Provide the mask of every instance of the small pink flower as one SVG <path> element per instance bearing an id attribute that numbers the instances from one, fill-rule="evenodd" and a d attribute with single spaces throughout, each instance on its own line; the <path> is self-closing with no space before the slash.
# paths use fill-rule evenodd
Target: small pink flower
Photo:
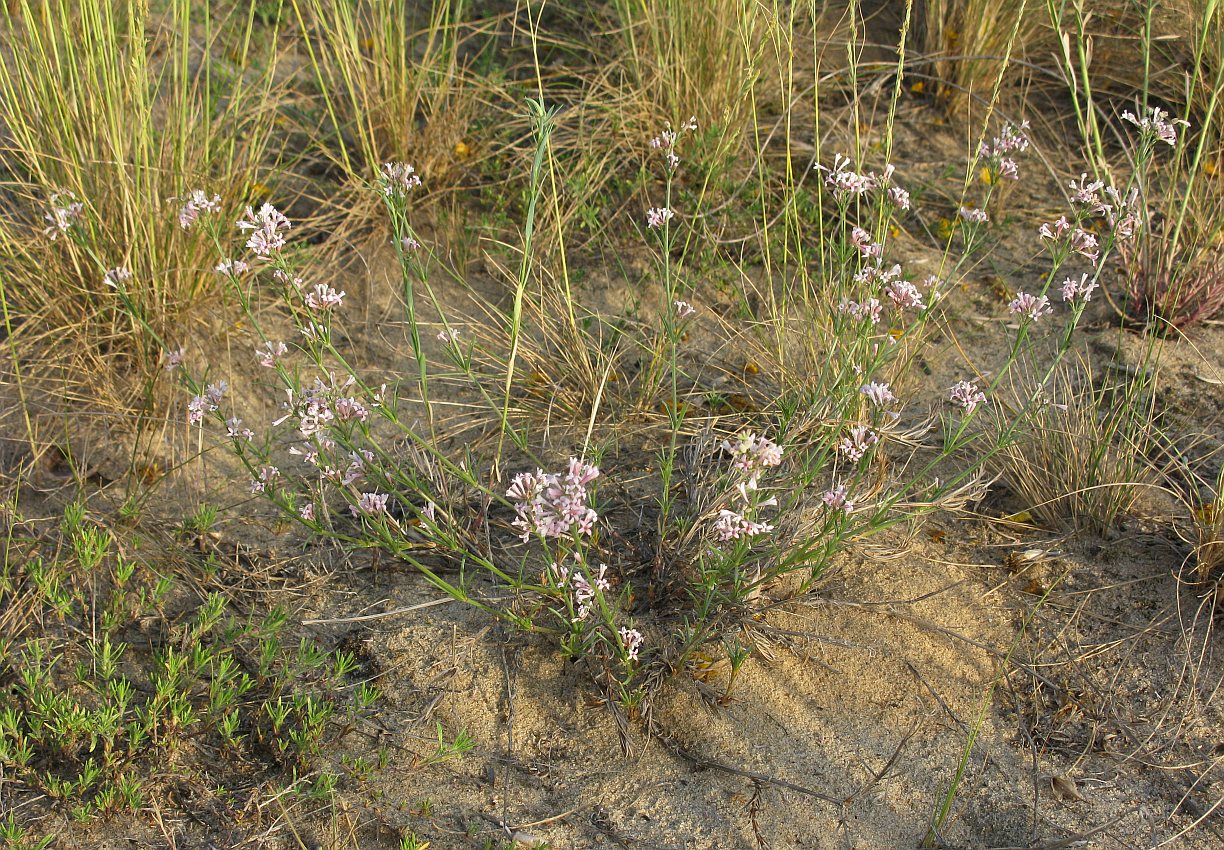
<path id="1" fill-rule="evenodd" d="M 362 493 L 359 501 L 355 504 L 350 504 L 349 509 L 352 515 L 356 517 L 363 515 L 372 516 L 383 514 L 387 512 L 388 494 Z"/>
<path id="2" fill-rule="evenodd" d="M 1167 120 L 1169 113 L 1157 107 L 1152 107 L 1148 116 L 1140 119 L 1130 112 L 1123 110 L 1121 117 L 1138 127 L 1145 133 L 1151 133 L 1157 140 L 1162 141 L 1172 146 L 1177 143 L 1177 124 L 1187 128 L 1190 124 L 1182 119 Z"/>
<path id="3" fill-rule="evenodd" d="M 851 462 L 856 462 L 862 459 L 866 454 L 878 441 L 878 437 L 869 427 L 862 425 L 855 425 L 850 428 L 848 434 L 842 438 L 838 445 L 838 451 Z"/>
<path id="4" fill-rule="evenodd" d="M 418 250 L 421 246 L 419 242 L 414 238 L 410 236 L 405 236 L 401 238 L 400 243 L 401 250 L 405 253 L 412 253 Z"/>
<path id="5" fill-rule="evenodd" d="M 280 472 L 278 468 L 274 466 L 264 466 L 259 469 L 257 478 L 253 479 L 250 486 L 250 490 L 252 494 L 266 492 L 268 486 L 272 481 L 280 476 Z"/>
<path id="6" fill-rule="evenodd" d="M 184 359 L 185 353 L 185 348 L 181 346 L 177 349 L 171 350 L 167 350 L 163 352 L 163 369 L 169 371 L 181 365 Z"/>
<path id="7" fill-rule="evenodd" d="M 725 542 L 745 538 L 749 538 L 774 531 L 774 526 L 767 523 L 750 521 L 741 514 L 727 509 L 721 509 L 717 520 L 713 523 L 713 528 L 719 539 Z"/>
<path id="8" fill-rule="evenodd" d="M 315 520 L 315 504 L 307 502 L 299 510 L 300 517 L 305 521 L 310 522 Z"/>
<path id="9" fill-rule="evenodd" d="M 1054 222 L 1042 224 L 1038 231 L 1041 238 L 1052 242 L 1056 242 L 1060 240 L 1071 230 L 1072 226 L 1064 215 Z"/>
<path id="10" fill-rule="evenodd" d="M 42 231 L 52 241 L 56 241 L 60 235 L 68 232 L 84 215 L 84 206 L 81 202 L 76 201 L 73 192 L 66 190 L 53 193 L 50 197 L 51 211 L 44 215 L 44 220 L 48 222 L 48 226 Z"/>
<path id="11" fill-rule="evenodd" d="M 1095 264 L 1099 258 L 1099 243 L 1097 237 L 1092 233 L 1081 228 L 1077 228 L 1072 232 L 1069 242 L 1071 249 L 1080 254 Z"/>
<path id="12" fill-rule="evenodd" d="M 888 191 L 888 195 L 889 199 L 894 205 L 903 210 L 909 210 L 911 205 L 911 199 L 908 191 L 898 186 L 891 186 Z"/>
<path id="13" fill-rule="evenodd" d="M 848 315 L 859 321 L 870 321 L 873 325 L 878 323 L 881 317 L 882 305 L 878 299 L 872 298 L 867 301 L 860 303 L 846 299 L 842 299 L 838 306 L 838 312 L 844 315 Z"/>
<path id="14" fill-rule="evenodd" d="M 325 311 L 340 306 L 346 293 L 342 291 L 338 292 L 330 286 L 325 284 L 316 284 L 312 291 L 308 293 L 305 299 L 306 306 L 310 309 L 316 311 Z"/>
<path id="15" fill-rule="evenodd" d="M 369 411 L 358 399 L 350 397 L 337 399 L 334 405 L 334 410 L 337 421 L 346 422 L 356 419 L 365 422 L 369 416 Z"/>
<path id="16" fill-rule="evenodd" d="M 837 484 L 828 490 L 822 495 L 822 501 L 828 508 L 846 513 L 850 513 L 854 510 L 855 504 L 848 496 L 847 489 L 844 484 Z"/>
<path id="17" fill-rule="evenodd" d="M 889 283 L 884 292 L 898 309 L 915 309 L 920 310 L 925 308 L 922 292 L 911 282 L 904 280 L 897 280 Z"/>
<path id="18" fill-rule="evenodd" d="M 661 228 L 675 217 L 671 209 L 664 207 L 662 208 L 652 208 L 647 211 L 647 220 L 648 228 Z"/>
<path id="19" fill-rule="evenodd" d="M 871 234 L 860 227 L 853 227 L 851 234 L 850 241 L 863 257 L 868 258 L 879 258 L 882 254 L 882 246 L 872 240 Z"/>
<path id="20" fill-rule="evenodd" d="M 1084 273 L 1078 281 L 1070 277 L 1065 280 L 1061 287 L 1062 296 L 1064 301 L 1069 301 L 1080 299 L 1086 302 L 1091 300 L 1092 293 L 1099 285 L 1094 281 L 1090 281 L 1088 274 Z"/>
<path id="21" fill-rule="evenodd" d="M 674 305 L 677 318 L 682 319 L 686 318 L 695 314 L 696 310 L 693 306 L 686 301 L 680 300 L 675 300 Z"/>
<path id="22" fill-rule="evenodd" d="M 109 270 L 105 273 L 103 281 L 106 286 L 117 289 L 132 278 L 132 272 L 127 268 L 123 266 L 118 266 Z"/>
<path id="23" fill-rule="evenodd" d="M 888 384 L 882 383 L 872 382 L 864 385 L 860 389 L 861 393 L 865 396 L 875 405 L 881 407 L 897 401 Z"/>
<path id="24" fill-rule="evenodd" d="M 202 213 L 214 213 L 220 210 L 221 202 L 220 196 L 215 194 L 210 197 L 201 189 L 195 189 L 187 196 L 183 205 L 180 209 L 178 216 L 179 226 L 184 230 L 190 230 Z"/>
<path id="25" fill-rule="evenodd" d="M 238 259 L 223 259 L 215 266 L 214 271 L 219 274 L 231 277 L 236 277 L 244 273 L 249 270 L 249 266 L 245 261 Z"/>
<path id="26" fill-rule="evenodd" d="M 461 334 L 460 330 L 456 328 L 448 328 L 440 330 L 436 336 L 437 340 L 445 344 L 453 344 L 457 343 Z"/>
<path id="27" fill-rule="evenodd" d="M 1100 193 L 1104 186 L 1103 181 L 1097 180 L 1090 181 L 1086 173 L 1081 173 L 1079 179 L 1070 181 L 1069 185 L 1072 195 L 1071 199 L 1073 203 L 1083 206 L 1098 207 L 1101 203 Z"/>
<path id="28" fill-rule="evenodd" d="M 642 634 L 636 629 L 621 628 L 619 631 L 619 636 L 628 658 L 634 661 L 638 661 L 638 657 L 639 650 L 644 641 Z"/>
<path id="29" fill-rule="evenodd" d="M 268 368 L 273 367 L 276 361 L 288 352 L 288 347 L 283 341 L 267 341 L 263 348 L 256 348 L 255 353 L 257 358 L 257 362 L 262 366 Z"/>
<path id="30" fill-rule="evenodd" d="M 1016 296 L 1009 304 L 1009 311 L 1014 314 L 1020 314 L 1032 321 L 1036 321 L 1042 317 L 1053 312 L 1053 308 L 1046 296 L 1036 296 L 1019 291 Z"/>
<path id="31" fill-rule="evenodd" d="M 236 417 L 234 417 L 226 421 L 227 433 L 227 437 L 234 439 L 243 439 L 250 441 L 254 439 L 255 434 L 250 428 L 241 428 L 242 420 Z"/>
<path id="32" fill-rule="evenodd" d="M 965 206 L 961 206 L 958 211 L 959 218 L 970 224 L 985 224 L 989 219 L 988 214 L 983 210 L 978 209 Z"/>
<path id="33" fill-rule="evenodd" d="M 406 163 L 398 162 L 388 162 L 383 164 L 379 178 L 380 190 L 386 197 L 405 197 L 414 189 L 421 185 L 421 179 L 415 172 L 414 167 Z"/>
<path id="34" fill-rule="evenodd" d="M 291 222 L 271 204 L 264 203 L 257 212 L 248 206 L 242 219 L 237 222 L 237 227 L 241 230 L 252 232 L 246 244 L 254 253 L 261 257 L 268 257 L 282 249 L 287 244 L 282 231 L 291 228 Z"/>
<path id="35" fill-rule="evenodd" d="M 949 392 L 949 399 L 960 406 L 968 413 L 972 413 L 976 406 L 986 401 L 986 395 L 979 390 L 977 386 L 971 382 L 962 380 L 953 386 Z"/>

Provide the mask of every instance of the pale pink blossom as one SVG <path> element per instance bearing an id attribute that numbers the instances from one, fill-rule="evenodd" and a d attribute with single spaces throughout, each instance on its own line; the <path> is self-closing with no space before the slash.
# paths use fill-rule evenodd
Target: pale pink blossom
<path id="1" fill-rule="evenodd" d="M 460 338 L 461 332 L 458 328 L 446 328 L 439 331 L 436 337 L 438 341 L 447 344 L 456 344 Z"/>
<path id="2" fill-rule="evenodd" d="M 306 296 L 305 303 L 308 308 L 315 311 L 324 311 L 333 309 L 341 305 L 342 301 L 346 294 L 343 290 L 338 292 L 330 286 L 325 284 L 316 284 Z"/>
<path id="3" fill-rule="evenodd" d="M 874 242 L 870 233 L 860 227 L 855 226 L 852 230 L 850 239 L 851 243 L 859 252 L 864 258 L 878 258 L 882 256 L 882 246 Z"/>
<path id="4" fill-rule="evenodd" d="M 960 406 L 968 413 L 972 413 L 976 406 L 987 401 L 984 393 L 980 391 L 976 385 L 968 381 L 962 380 L 953 386 L 949 392 L 949 400 Z"/>
<path id="5" fill-rule="evenodd" d="M 983 210 L 961 205 L 958 211 L 959 218 L 970 224 L 985 224 L 989 219 L 988 214 Z"/>
<path id="6" fill-rule="evenodd" d="M 1023 292 L 1018 292 L 1016 296 L 1009 304 L 1009 311 L 1014 314 L 1020 314 L 1032 321 L 1036 321 L 1042 317 L 1053 312 L 1053 307 L 1050 303 L 1048 297 L 1044 295 L 1038 296 Z"/>
<path id="7" fill-rule="evenodd" d="M 117 266 L 107 271 L 104 276 L 103 281 L 106 286 L 117 289 L 132 278 L 132 272 L 127 268 L 123 266 Z"/>
<path id="8" fill-rule="evenodd" d="M 849 513 L 854 510 L 855 504 L 853 500 L 849 498 L 847 489 L 844 484 L 836 484 L 824 493 L 821 498 L 823 503 L 830 509 Z"/>
<path id="9" fill-rule="evenodd" d="M 1086 302 L 1091 300 L 1092 293 L 1099 285 L 1094 281 L 1090 281 L 1088 273 L 1084 273 L 1078 281 L 1069 277 L 1065 280 L 1061 287 L 1062 296 L 1064 301 L 1070 301 L 1078 299 Z"/>
<path id="10" fill-rule="evenodd" d="M 250 428 L 242 428 L 242 419 L 235 417 L 226 420 L 227 437 L 234 439 L 243 439 L 250 441 L 254 439 L 255 434 Z"/>
<path id="11" fill-rule="evenodd" d="M 903 210 L 909 210 L 911 205 L 911 198 L 908 191 L 898 186 L 893 186 L 888 189 L 888 198 L 894 205 Z"/>
<path id="12" fill-rule="evenodd" d="M 548 473 L 538 470 L 534 473 L 521 473 L 515 476 L 505 495 L 515 502 L 516 519 L 513 524 L 519 530 L 525 543 L 534 534 L 547 538 L 567 537 L 575 531 L 581 535 L 590 535 L 599 516 L 588 504 L 588 486 L 599 474 L 598 468 L 572 457 L 567 472 L 560 474 Z"/>
<path id="13" fill-rule="evenodd" d="M 278 468 L 274 466 L 263 466 L 258 471 L 257 477 L 251 481 L 250 488 L 250 492 L 254 494 L 266 492 L 267 488 L 274 480 L 280 476 L 280 472 Z"/>
<path id="14" fill-rule="evenodd" d="M 305 521 L 309 522 L 315 520 L 315 508 L 314 503 L 304 503 L 299 510 L 299 516 Z"/>
<path id="15" fill-rule="evenodd" d="M 871 382 L 860 387 L 860 392 L 865 396 L 875 405 L 881 407 L 897 401 L 888 384 L 886 383 Z"/>
<path id="16" fill-rule="evenodd" d="M 750 538 L 773 531 L 775 526 L 767 523 L 750 521 L 738 512 L 722 509 L 712 528 L 723 542 L 745 538 Z"/>
<path id="17" fill-rule="evenodd" d="M 677 318 L 681 319 L 686 318 L 695 314 L 696 310 L 691 304 L 686 301 L 680 300 L 675 300 L 674 305 Z"/>
<path id="18" fill-rule="evenodd" d="M 380 190 L 386 197 L 405 197 L 414 189 L 421 185 L 420 177 L 415 172 L 414 167 L 406 163 L 398 162 L 388 162 L 383 164 L 379 179 Z"/>
<path id="19" fill-rule="evenodd" d="M 648 228 L 661 228 L 675 217 L 671 209 L 664 207 L 662 208 L 652 208 L 647 211 L 647 220 Z"/>
<path id="20" fill-rule="evenodd" d="M 920 310 L 925 308 L 922 292 L 911 282 L 904 280 L 890 282 L 885 288 L 884 292 L 898 309 L 913 309 Z"/>
<path id="21" fill-rule="evenodd" d="M 623 646 L 629 659 L 635 661 L 639 659 L 639 650 L 644 641 L 642 634 L 636 629 L 621 628 L 619 631 L 619 636 Z"/>
<path id="22" fill-rule="evenodd" d="M 1123 111 L 1121 117 L 1138 127 L 1141 131 L 1152 134 L 1155 138 L 1172 146 L 1177 143 L 1177 125 L 1189 128 L 1189 123 L 1182 119 L 1175 119 L 1169 120 L 1169 113 L 1157 107 L 1151 107 L 1149 114 L 1141 119 L 1127 110 Z"/>
<path id="23" fill-rule="evenodd" d="M 1080 254 L 1095 264 L 1099 258 L 1099 241 L 1094 234 L 1082 228 L 1076 228 L 1071 234 L 1068 243 L 1072 250 Z"/>
<path id="24" fill-rule="evenodd" d="M 388 494 L 362 493 L 357 503 L 348 505 L 350 512 L 354 517 L 365 516 L 375 516 L 387 513 Z"/>
<path id="25" fill-rule="evenodd" d="M 850 428 L 848 434 L 842 438 L 838 445 L 838 451 L 851 462 L 856 462 L 862 459 L 865 455 L 878 441 L 878 436 L 866 425 L 855 425 Z"/>
<path id="26" fill-rule="evenodd" d="M 1082 173 L 1078 179 L 1069 182 L 1069 187 L 1072 193 L 1071 202 L 1082 206 L 1099 207 L 1102 203 L 1100 193 L 1104 186 L 1103 180 L 1089 180 L 1087 173 Z"/>
<path id="27" fill-rule="evenodd" d="M 1062 216 L 1054 222 L 1042 224 L 1038 231 L 1040 237 L 1045 240 L 1053 242 L 1058 242 L 1071 230 L 1072 226 L 1065 216 Z"/>
<path id="28" fill-rule="evenodd" d="M 71 191 L 64 190 L 51 194 L 49 199 L 51 210 L 43 216 L 48 225 L 42 232 L 52 241 L 56 241 L 62 234 L 67 233 L 71 227 L 80 221 L 84 214 L 84 205 L 80 202 L 75 200 L 75 196 Z"/>
<path id="29" fill-rule="evenodd" d="M 257 348 L 255 351 L 257 362 L 262 366 L 268 368 L 273 367 L 276 361 L 288 352 L 288 347 L 283 341 L 266 341 L 263 348 Z"/>
<path id="30" fill-rule="evenodd" d="M 210 197 L 203 189 L 195 189 L 186 197 L 178 215 L 178 223 L 182 230 L 189 230 L 203 213 L 211 214 L 219 211 L 221 206 L 221 197 L 215 194 Z"/>
<path id="31" fill-rule="evenodd" d="M 291 227 L 291 222 L 271 204 L 265 202 L 256 213 L 250 205 L 246 209 L 243 218 L 236 223 L 239 230 L 252 231 L 246 245 L 259 257 L 268 257 L 278 252 L 285 246 L 286 242 L 283 232 Z"/>
<path id="32" fill-rule="evenodd" d="M 878 299 L 873 298 L 861 303 L 843 298 L 838 306 L 839 313 L 850 316 L 854 319 L 860 321 L 867 320 L 876 325 L 881 319 L 882 305 Z"/>
<path id="33" fill-rule="evenodd" d="M 244 261 L 240 259 L 227 259 L 222 260 L 215 266 L 214 271 L 219 274 L 231 277 L 236 277 L 244 273 L 249 270 L 249 265 Z"/>
<path id="34" fill-rule="evenodd" d="M 171 350 L 167 350 L 163 352 L 163 369 L 169 371 L 181 365 L 185 356 L 185 347 L 181 346 L 179 348 Z"/>

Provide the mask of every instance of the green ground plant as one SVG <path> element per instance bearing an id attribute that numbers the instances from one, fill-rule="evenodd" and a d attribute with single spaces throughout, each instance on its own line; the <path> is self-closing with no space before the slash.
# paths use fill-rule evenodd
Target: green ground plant
<path id="1" fill-rule="evenodd" d="M 318 794 L 335 787 L 326 770 L 319 771 L 320 750 L 340 723 L 351 723 L 369 711 L 379 697 L 376 687 L 351 685 L 356 668 L 352 654 L 327 652 L 307 638 L 294 642 L 286 636 L 287 614 L 279 608 L 258 616 L 239 612 L 217 591 L 190 601 L 193 592 L 130 537 L 121 538 L 78 503 L 67 505 L 59 522 L 25 518 L 14 504 L 4 508 L 4 565 L 0 575 L 0 596 L 12 605 L 0 620 L 0 685 L 10 697 L 0 711 L 0 764 L 11 780 L 46 794 L 80 823 L 145 807 L 154 765 L 172 764 L 194 752 L 210 753 L 221 787 L 255 763 L 292 786 Z"/>

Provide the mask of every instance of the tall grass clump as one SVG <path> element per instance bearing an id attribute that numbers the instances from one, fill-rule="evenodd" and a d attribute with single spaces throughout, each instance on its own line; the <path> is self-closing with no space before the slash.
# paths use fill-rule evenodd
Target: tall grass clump
<path id="1" fill-rule="evenodd" d="M 143 373 L 156 366 L 159 339 L 172 337 L 175 322 L 212 290 L 214 276 L 208 248 L 197 232 L 166 226 L 199 186 L 221 182 L 233 188 L 232 210 L 257 189 L 272 139 L 275 34 L 258 35 L 249 9 L 199 24 L 197 3 L 175 0 L 155 14 L 146 3 L 114 3 L 103 0 L 12 0 L 0 11 L 0 180 L 0 253 L 7 258 L 1 284 L 16 344 L 38 352 L 38 367 L 71 385 L 83 375 Z M 106 386 L 94 381 L 95 394 Z"/>
<path id="2" fill-rule="evenodd" d="M 720 156 L 738 152 L 752 116 L 752 95 L 764 68 L 763 40 L 768 29 L 778 23 L 779 12 L 771 4 L 748 0 L 732 0 L 711 4 L 696 4 L 679 0 L 615 0 L 613 5 L 620 27 L 621 59 L 638 104 L 639 123 L 633 128 L 641 132 L 666 120 L 678 124 L 693 114 L 701 120 L 704 134 L 717 140 Z"/>
<path id="3" fill-rule="evenodd" d="M 474 34 L 464 29 L 466 0 L 434 0 L 426 4 L 405 0 L 366 3 L 334 2 L 330 0 L 291 0 L 317 89 L 319 120 L 316 127 L 316 153 L 338 165 L 352 186 L 371 182 L 384 162 L 411 159 L 441 182 L 456 163 L 469 155 L 473 144 L 471 133 L 481 104 L 463 58 L 465 42 Z M 369 205 L 351 211 L 353 220 L 369 219 Z"/>

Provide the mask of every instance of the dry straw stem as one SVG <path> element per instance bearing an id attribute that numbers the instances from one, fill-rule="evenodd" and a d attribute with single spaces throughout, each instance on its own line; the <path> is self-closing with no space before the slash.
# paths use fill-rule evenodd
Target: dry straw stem
<path id="1" fill-rule="evenodd" d="M 0 209 L 0 254 L 6 256 L 5 294 L 19 344 L 37 351 L 45 372 L 58 369 L 69 385 L 84 375 L 98 387 L 98 377 L 155 367 L 158 337 L 171 337 L 176 320 L 212 288 L 211 250 L 203 233 L 183 231 L 174 224 L 179 199 L 194 188 L 223 187 L 237 197 L 259 191 L 258 177 L 273 129 L 275 37 L 258 45 L 252 18 L 243 14 L 195 24 L 189 0 L 177 0 L 155 15 L 145 3 L 113 3 L 108 0 L 13 0 L 0 11 L 3 36 L 0 56 L 0 149 L 5 181 Z M 85 207 L 74 231 L 54 240 L 43 233 L 51 195 L 67 190 Z M 102 279 L 107 270 L 119 265 L 131 270 L 131 305 L 122 305 Z"/>

